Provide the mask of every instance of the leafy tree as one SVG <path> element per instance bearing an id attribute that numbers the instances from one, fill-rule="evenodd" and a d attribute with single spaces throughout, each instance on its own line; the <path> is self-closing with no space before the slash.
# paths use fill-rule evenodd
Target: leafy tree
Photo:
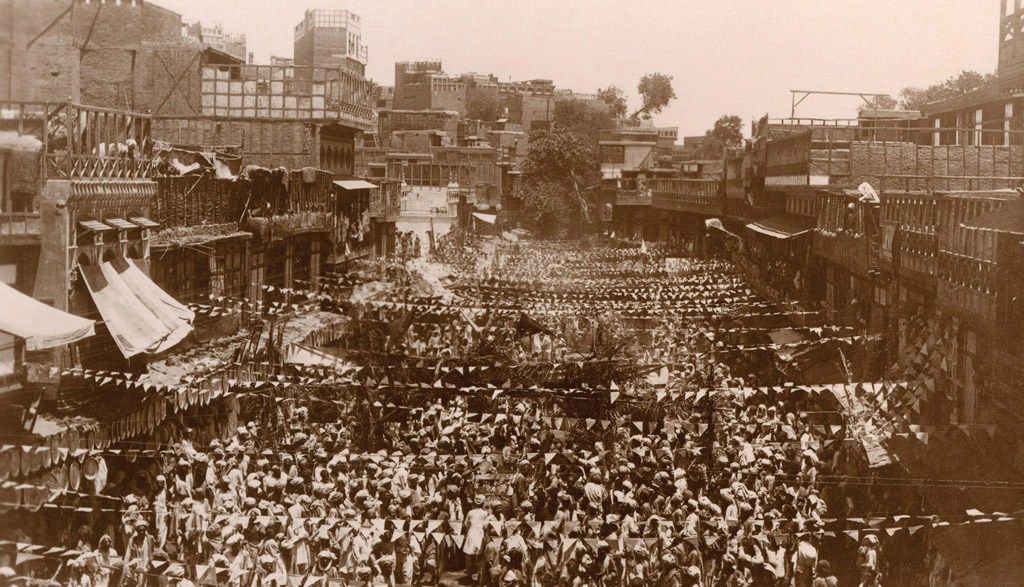
<path id="1" fill-rule="evenodd" d="M 468 97 L 467 102 L 467 118 L 471 120 L 477 120 L 487 122 L 491 122 L 496 120 L 500 117 L 501 111 L 497 98 L 493 95 L 489 93 L 480 91 L 472 91 Z"/>
<path id="2" fill-rule="evenodd" d="M 878 96 L 874 98 L 872 105 L 868 106 L 869 105 L 864 106 L 864 110 L 870 110 L 876 107 L 880 110 L 891 110 L 896 109 L 899 105 L 898 101 L 890 96 L 886 95 L 882 96 Z"/>
<path id="3" fill-rule="evenodd" d="M 598 153 L 596 142 L 585 134 L 557 125 L 550 131 L 538 131 L 531 133 L 529 151 L 523 165 L 521 200 L 524 220 L 529 228 L 541 235 L 559 238 L 578 235 L 593 206 L 588 197 L 591 187 L 597 185 L 599 176 Z"/>
<path id="4" fill-rule="evenodd" d="M 604 109 L 592 106 L 586 102 L 573 99 L 556 101 L 552 118 L 552 127 L 557 130 L 573 132 L 585 136 L 591 143 L 595 149 L 599 140 L 601 131 L 614 128 L 615 124 L 610 114 Z"/>
<path id="5" fill-rule="evenodd" d="M 969 93 L 976 90 L 997 85 L 998 77 L 993 74 L 981 74 L 975 71 L 961 71 L 959 75 L 925 88 L 916 88 L 910 87 L 904 88 L 901 92 L 900 106 L 909 110 L 918 110 L 929 103 L 955 97 Z"/>
<path id="6" fill-rule="evenodd" d="M 743 146 L 742 118 L 735 115 L 726 115 L 719 118 L 711 129 L 706 132 L 704 142 L 702 146 L 702 156 L 711 159 L 721 158 L 724 148 L 737 148 Z"/>
<path id="7" fill-rule="evenodd" d="M 641 107 L 630 117 L 635 118 L 642 116 L 648 118 L 660 112 L 673 100 L 677 97 L 672 86 L 672 76 L 659 73 L 652 73 L 642 77 L 638 85 L 638 90 L 642 100 Z"/>
<path id="8" fill-rule="evenodd" d="M 606 88 L 598 89 L 597 94 L 599 100 L 607 104 L 610 110 L 609 113 L 612 118 L 625 118 L 627 111 L 627 103 L 622 89 L 614 85 L 611 85 Z"/>

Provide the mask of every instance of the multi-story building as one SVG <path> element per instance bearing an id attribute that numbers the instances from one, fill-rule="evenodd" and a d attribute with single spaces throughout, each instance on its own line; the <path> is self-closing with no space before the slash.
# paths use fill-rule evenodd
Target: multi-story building
<path id="1" fill-rule="evenodd" d="M 226 33 L 220 23 L 208 27 L 199 22 L 183 25 L 183 35 L 196 42 L 206 44 L 213 48 L 233 56 L 243 61 L 247 60 L 248 56 L 246 35 L 238 33 Z"/>
<path id="2" fill-rule="evenodd" d="M 303 20 L 295 26 L 294 39 L 294 62 L 297 66 L 320 67 L 342 67 L 363 78 L 368 58 L 368 47 L 362 42 L 361 21 L 359 16 L 347 10 L 311 9 L 306 11 Z"/>

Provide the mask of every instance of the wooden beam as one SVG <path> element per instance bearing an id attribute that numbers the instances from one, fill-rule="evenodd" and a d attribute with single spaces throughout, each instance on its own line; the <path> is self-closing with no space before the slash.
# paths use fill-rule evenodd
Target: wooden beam
<path id="1" fill-rule="evenodd" d="M 179 86 L 181 81 L 190 70 L 202 52 L 197 51 L 189 63 L 175 79 L 174 84 L 169 92 L 163 99 L 159 106 L 153 110 L 153 114 L 159 113 L 162 108 L 169 99 L 176 91 Z M 154 49 L 154 53 L 169 75 L 172 75 L 164 61 L 160 58 L 158 53 Z M 186 102 L 195 113 L 195 109 L 191 104 L 186 95 Z"/>
<path id="2" fill-rule="evenodd" d="M 80 51 L 84 51 L 87 47 L 90 41 L 99 16 L 102 9 L 105 3 L 101 2 L 98 6 L 91 23 L 85 40 L 80 48 Z"/>
<path id="3" fill-rule="evenodd" d="M 66 8 L 56 17 L 41 31 L 27 43 L 25 49 L 28 50 L 37 41 L 48 32 L 60 21 L 73 10 L 76 0 L 71 0 L 67 8 Z"/>

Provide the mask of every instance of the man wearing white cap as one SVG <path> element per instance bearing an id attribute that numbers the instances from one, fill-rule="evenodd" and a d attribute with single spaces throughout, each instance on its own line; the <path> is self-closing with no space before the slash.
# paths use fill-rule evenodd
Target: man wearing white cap
<path id="1" fill-rule="evenodd" d="M 485 503 L 485 496 L 479 493 L 474 500 L 474 507 L 466 514 L 464 530 L 465 536 L 462 548 L 466 558 L 466 565 L 467 571 L 474 582 L 478 579 L 480 557 L 485 536 L 485 530 L 489 513 L 484 507 Z"/>

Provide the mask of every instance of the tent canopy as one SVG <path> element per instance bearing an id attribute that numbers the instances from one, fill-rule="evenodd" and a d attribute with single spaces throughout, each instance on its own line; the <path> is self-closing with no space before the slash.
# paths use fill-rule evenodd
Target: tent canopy
<path id="1" fill-rule="evenodd" d="M 118 347 L 126 358 L 141 354 L 159 354 L 179 343 L 191 332 L 194 313 L 161 289 L 135 265 L 122 258 L 95 266 L 80 266 L 81 273 L 96 305 Z"/>
<path id="2" fill-rule="evenodd" d="M 495 224 L 497 216 L 492 214 L 487 214 L 474 212 L 472 215 L 474 218 L 479 220 L 488 224 Z"/>
<path id="3" fill-rule="evenodd" d="M 0 305 L 5 309 L 0 314 L 0 330 L 25 340 L 26 350 L 35 351 L 72 343 L 94 334 L 94 321 L 76 316 L 51 307 L 20 292 L 0 281 Z"/>
<path id="4" fill-rule="evenodd" d="M 748 224 L 745 227 L 766 236 L 782 239 L 787 239 L 809 233 L 817 225 L 814 218 L 788 213 L 775 216 Z"/>

